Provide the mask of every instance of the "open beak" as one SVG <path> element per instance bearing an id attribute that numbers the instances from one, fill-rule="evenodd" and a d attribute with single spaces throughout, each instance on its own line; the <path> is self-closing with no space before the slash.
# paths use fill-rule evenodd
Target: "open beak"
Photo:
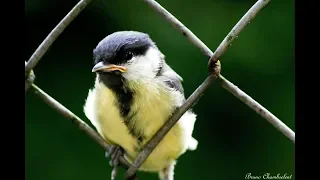
<path id="1" fill-rule="evenodd" d="M 100 62 L 98 63 L 93 67 L 92 72 L 102 71 L 103 72 L 110 72 L 118 70 L 119 71 L 123 73 L 127 71 L 126 67 L 114 65 L 115 64 L 103 64 L 103 62 Z"/>

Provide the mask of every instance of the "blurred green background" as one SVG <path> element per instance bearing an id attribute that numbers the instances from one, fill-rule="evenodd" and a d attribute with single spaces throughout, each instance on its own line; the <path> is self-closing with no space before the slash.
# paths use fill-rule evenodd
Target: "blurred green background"
<path id="1" fill-rule="evenodd" d="M 207 76 L 207 58 L 183 36 L 141 0 L 94 0 L 86 8 L 57 39 L 35 68 L 36 79 L 35 83 L 46 92 L 67 107 L 90 125 L 83 112 L 83 105 L 89 89 L 93 86 L 95 74 L 91 73 L 92 65 L 92 51 L 100 40 L 112 32 L 123 30 L 134 30 L 148 33 L 165 55 L 169 65 L 184 78 L 186 97 L 191 94 Z M 213 179 L 226 180 L 244 180 L 247 173 L 254 175 L 285 173 L 294 175 L 294 144 L 264 119 L 231 94 L 217 84 L 213 84 L 206 92 L 194 108 L 198 116 L 194 131 L 194 137 L 200 142 L 196 151 L 186 153 L 179 159 L 175 172 L 175 180 Z M 271 1 L 241 33 L 221 59 L 223 76 L 233 83 L 269 110 L 291 128 L 295 131 L 294 58 L 294 1 Z M 26 94 L 26 143 L 26 180 L 87 180 L 110 179 L 111 169 L 101 147 L 70 122 L 48 106 L 29 90 Z M 201 39 L 213 51 L 242 16 L 256 2 L 252 0 L 174 0 L 161 0 L 157 1 L 174 15 Z M 25 60 L 29 59 L 33 52 L 56 25 L 78 1 L 74 0 L 25 0 Z M 140 180 L 157 179 L 157 174 L 142 173 L 138 173 Z M 118 179 L 123 179 L 123 170 L 121 169 Z"/>

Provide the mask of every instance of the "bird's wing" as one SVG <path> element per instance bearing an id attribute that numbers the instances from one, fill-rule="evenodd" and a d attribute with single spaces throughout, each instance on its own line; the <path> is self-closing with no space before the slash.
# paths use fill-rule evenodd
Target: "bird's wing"
<path id="1" fill-rule="evenodd" d="M 198 143 L 198 142 L 192 135 L 193 130 L 196 119 L 196 114 L 192 112 L 191 108 L 180 118 L 183 118 L 179 120 L 180 124 L 184 127 L 184 129 L 189 136 L 187 138 L 188 141 L 188 145 L 187 149 L 192 151 L 197 149 Z M 182 81 L 183 81 L 182 77 L 177 74 L 173 69 L 166 64 L 164 64 L 162 75 L 164 79 L 164 82 L 171 88 L 175 89 L 180 92 L 183 96 L 185 101 L 184 89 L 182 85 Z"/>
<path id="2" fill-rule="evenodd" d="M 164 81 L 168 87 L 173 88 L 178 91 L 182 94 L 184 95 L 184 89 L 182 85 L 182 81 L 183 81 L 182 77 L 177 74 L 172 68 L 165 63 L 163 69 L 163 71 L 162 76 L 164 77 Z"/>
<path id="3" fill-rule="evenodd" d="M 174 88 L 175 89 L 183 94 L 184 94 L 184 89 L 183 87 L 180 79 L 170 77 L 165 80 L 164 81 L 170 88 Z"/>

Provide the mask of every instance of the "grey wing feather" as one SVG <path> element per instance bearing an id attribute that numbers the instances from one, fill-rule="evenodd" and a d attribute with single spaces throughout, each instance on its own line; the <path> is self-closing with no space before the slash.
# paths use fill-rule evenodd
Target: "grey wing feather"
<path id="1" fill-rule="evenodd" d="M 162 75 L 164 77 L 164 81 L 168 86 L 168 87 L 176 89 L 178 91 L 184 96 L 184 89 L 182 85 L 182 81 L 183 81 L 182 77 L 177 74 L 172 68 L 165 63 L 164 63 Z"/>
<path id="2" fill-rule="evenodd" d="M 175 89 L 183 94 L 184 94 L 184 89 L 183 87 L 180 79 L 174 78 L 171 79 L 167 78 L 169 79 L 165 80 L 165 82 L 170 88 L 174 88 Z"/>

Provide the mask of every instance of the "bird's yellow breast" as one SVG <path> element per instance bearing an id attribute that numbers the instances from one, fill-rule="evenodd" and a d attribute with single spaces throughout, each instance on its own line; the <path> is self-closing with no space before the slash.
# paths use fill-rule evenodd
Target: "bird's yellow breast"
<path id="1" fill-rule="evenodd" d="M 136 112 L 135 116 L 132 117 L 130 125 L 134 126 L 135 130 L 143 134 L 145 138 L 140 144 L 136 138 L 129 134 L 128 127 L 124 124 L 124 120 L 120 114 L 117 104 L 117 98 L 113 92 L 102 84 L 96 81 L 95 87 L 89 94 L 87 101 L 88 106 L 86 111 L 90 114 L 89 112 L 94 115 L 87 115 L 97 129 L 98 132 L 110 143 L 117 144 L 124 148 L 129 158 L 128 160 L 132 162 L 139 152 L 139 149 L 151 138 L 170 116 L 173 112 L 175 107 L 181 105 L 182 101 L 181 94 L 157 83 L 135 82 L 128 85 L 134 92 L 133 100 L 131 106 L 131 111 Z M 155 171 L 159 171 L 184 152 L 187 148 L 189 139 L 191 138 L 191 133 L 188 129 L 193 129 L 193 123 L 191 127 L 185 122 L 189 120 L 183 116 L 153 151 L 141 167 L 142 170 Z M 88 102 L 91 101 L 91 111 Z"/>

